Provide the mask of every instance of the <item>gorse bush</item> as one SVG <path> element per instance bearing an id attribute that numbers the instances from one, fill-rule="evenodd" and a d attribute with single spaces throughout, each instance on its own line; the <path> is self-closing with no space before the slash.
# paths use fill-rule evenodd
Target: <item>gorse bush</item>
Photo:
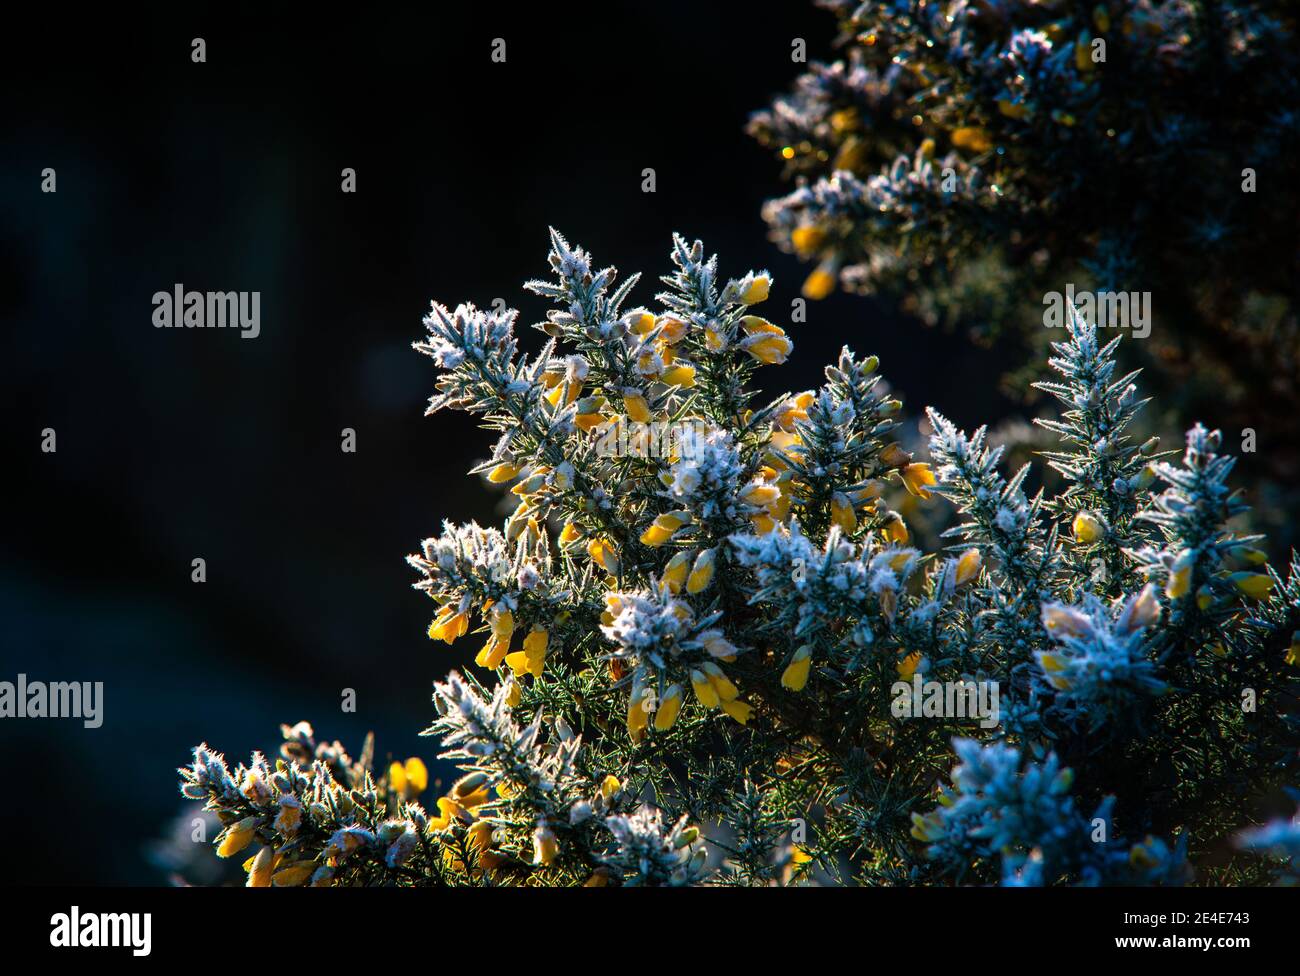
<path id="1" fill-rule="evenodd" d="M 278 761 L 257 754 L 234 770 L 206 745 L 182 771 L 182 791 L 220 816 L 219 855 L 248 854 L 248 884 L 608 885 L 765 884 L 812 880 L 871 883 L 1158 883 L 1263 881 L 1270 861 L 1230 845 L 1296 770 L 1294 698 L 1300 651 L 1300 575 L 1284 579 L 1268 566 L 1258 540 L 1229 528 L 1242 509 L 1216 434 L 1195 426 L 1179 459 L 1125 434 L 1144 401 L 1091 327 L 1074 315 L 1042 385 L 1065 409 L 1045 424 L 1061 441 L 1049 460 L 1069 486 L 1053 498 L 1027 494 L 1028 468 L 1006 474 L 983 429 L 968 435 L 931 410 L 929 461 L 917 460 L 899 443 L 901 403 L 884 391 L 876 359 L 844 350 L 820 387 L 759 404 L 748 386 L 757 369 L 785 361 L 793 342 L 780 327 L 750 311 L 769 294 L 766 272 L 725 280 L 701 246 L 676 237 L 658 308 L 629 307 L 637 275 L 622 281 L 552 232 L 549 279 L 526 287 L 558 305 L 538 327 L 549 339 L 536 356 L 518 349 L 514 312 L 433 305 L 419 349 L 441 370 L 429 410 L 464 409 L 501 435 L 478 472 L 519 499 L 501 529 L 449 524 L 408 560 L 436 608 L 428 636 L 446 644 L 486 635 L 472 670 L 435 683 L 430 728 L 463 773 L 428 812 L 417 799 L 429 776 L 418 759 L 376 770 L 369 743 L 358 761 L 302 724 L 286 727 Z M 944 552 L 919 552 L 899 511 L 905 498 L 956 513 Z M 1255 845 L 1270 851 L 1295 837 L 1277 824 Z"/>
<path id="2" fill-rule="evenodd" d="M 839 61 L 811 64 L 794 89 L 751 118 L 750 133 L 781 156 L 798 188 L 764 205 L 773 240 L 816 266 L 803 288 L 807 298 L 822 298 L 838 285 L 855 292 L 888 294 L 928 322 L 962 326 L 985 338 L 1007 327 L 1033 347 L 1060 334 L 1043 330 L 1044 295 L 1076 291 L 1150 294 L 1150 336 L 1133 347 L 1167 392 L 1193 395 L 1192 403 L 1228 403 L 1238 426 L 1270 425 L 1275 437 L 1264 459 L 1294 481 L 1300 341 L 1295 287 L 1300 205 L 1300 52 L 1295 5 L 1281 0 L 881 0 L 819 0 L 840 21 Z"/>

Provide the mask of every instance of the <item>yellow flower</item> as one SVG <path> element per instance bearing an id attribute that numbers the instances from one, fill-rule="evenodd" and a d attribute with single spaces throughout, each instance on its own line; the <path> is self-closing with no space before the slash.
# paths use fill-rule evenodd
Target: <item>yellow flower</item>
<path id="1" fill-rule="evenodd" d="M 743 725 L 747 723 L 752 714 L 752 706 L 744 702 L 737 699 L 729 700 L 725 699 L 720 702 L 723 711 L 736 721 Z"/>
<path id="2" fill-rule="evenodd" d="M 1072 528 L 1075 540 L 1081 544 L 1091 544 L 1100 540 L 1106 531 L 1099 519 L 1089 511 L 1081 510 L 1076 515 L 1073 521 Z"/>
<path id="3" fill-rule="evenodd" d="M 645 335 L 649 333 L 654 329 L 656 322 L 655 316 L 651 313 L 647 311 L 642 310 L 631 314 L 628 318 L 628 325 L 631 331 L 638 335 Z"/>
<path id="4" fill-rule="evenodd" d="M 695 368 L 687 364 L 681 364 L 672 367 L 663 373 L 661 380 L 665 385 L 683 388 L 690 388 L 695 386 Z"/>
<path id="5" fill-rule="evenodd" d="M 765 484 L 761 482 L 752 482 L 739 492 L 739 497 L 741 501 L 754 507 L 765 507 L 778 499 L 780 495 L 780 489 L 774 485 Z"/>
<path id="6" fill-rule="evenodd" d="M 617 576 L 619 571 L 619 559 L 611 545 L 603 539 L 593 539 L 588 544 L 587 551 L 592 560 L 610 576 Z"/>
<path id="7" fill-rule="evenodd" d="M 992 148 L 993 142 L 987 130 L 977 127 L 959 127 L 952 132 L 952 141 L 955 146 L 976 153 L 986 152 Z"/>
<path id="8" fill-rule="evenodd" d="M 558 541 L 561 546 L 566 546 L 576 541 L 582 537 L 583 531 L 580 527 L 573 523 L 566 523 L 559 536 Z"/>
<path id="9" fill-rule="evenodd" d="M 1295 666 L 1300 666 L 1300 630 L 1292 633 L 1291 642 L 1287 650 L 1285 659 L 1286 663 Z"/>
<path id="10" fill-rule="evenodd" d="M 475 664 L 489 670 L 496 670 L 501 664 L 509 650 L 509 641 L 501 641 L 493 635 L 475 657 Z"/>
<path id="11" fill-rule="evenodd" d="M 882 527 L 881 532 L 886 540 L 897 545 L 905 545 L 910 537 L 907 527 L 901 516 L 896 513 L 890 513 L 890 517 Z"/>
<path id="12" fill-rule="evenodd" d="M 746 305 L 752 305 L 760 303 L 768 298 L 770 289 L 770 278 L 764 274 L 756 275 L 740 296 L 740 301 Z"/>
<path id="13" fill-rule="evenodd" d="M 673 315 L 664 315 L 657 321 L 660 328 L 660 338 L 670 346 L 676 344 L 685 336 L 687 329 L 687 323 Z"/>
<path id="14" fill-rule="evenodd" d="M 922 655 L 920 651 L 914 651 L 896 664 L 896 669 L 901 680 L 910 682 L 919 666 L 922 659 Z"/>
<path id="15" fill-rule="evenodd" d="M 784 330 L 763 317 L 755 315 L 746 315 L 741 318 L 739 322 L 741 329 L 749 336 L 762 334 L 777 335 L 785 335 Z"/>
<path id="16" fill-rule="evenodd" d="M 937 480 L 928 463 L 911 463 L 900 469 L 904 485 L 908 492 L 924 500 L 931 497 L 931 493 L 926 490 L 927 486 L 935 485 Z"/>
<path id="17" fill-rule="evenodd" d="M 1042 616 L 1044 627 L 1051 633 L 1058 636 L 1065 635 L 1079 637 L 1091 633 L 1092 625 L 1087 615 L 1070 607 L 1058 605 L 1043 607 Z"/>
<path id="18" fill-rule="evenodd" d="M 404 795 L 407 800 L 412 799 L 427 788 L 428 774 L 425 764 L 417 757 L 412 757 L 407 759 L 404 765 L 396 762 L 391 763 L 389 770 L 389 782 L 391 787 L 395 792 Z"/>
<path id="19" fill-rule="evenodd" d="M 522 694 L 522 690 L 518 682 L 511 681 L 507 691 L 505 700 L 508 707 L 513 708 L 519 704 Z"/>
<path id="20" fill-rule="evenodd" d="M 831 499 L 831 517 L 834 524 L 838 526 L 844 534 L 849 535 L 853 533 L 857 526 L 857 519 L 853 505 L 848 496 L 841 492 L 833 492 Z"/>
<path id="21" fill-rule="evenodd" d="M 901 468 L 907 466 L 911 461 L 912 455 L 895 442 L 891 442 L 880 451 L 880 461 L 886 468 Z M 887 405 L 898 401 L 886 401 Z"/>
<path id="22" fill-rule="evenodd" d="M 603 799 L 608 802 L 621 788 L 622 784 L 618 777 L 608 773 L 602 781 L 600 788 L 600 792 Z"/>
<path id="23" fill-rule="evenodd" d="M 608 885 L 609 879 L 609 869 L 602 867 L 595 869 L 588 879 L 584 883 L 583 887 L 604 887 Z"/>
<path id="24" fill-rule="evenodd" d="M 442 640 L 449 645 L 467 632 L 469 621 L 468 614 L 456 611 L 452 606 L 446 606 L 441 609 L 429 628 L 428 635 L 430 639 Z"/>
<path id="25" fill-rule="evenodd" d="M 697 594 L 708 588 L 713 578 L 716 558 L 716 549 L 710 548 L 701 552 L 696 559 L 686 582 L 686 589 L 689 594 Z"/>
<path id="26" fill-rule="evenodd" d="M 701 669 L 707 676 L 721 701 L 730 701 L 739 697 L 739 690 L 727 677 L 720 667 L 710 661 L 702 664 Z"/>
<path id="27" fill-rule="evenodd" d="M 1013 102 L 1008 99 L 1001 99 L 997 101 L 998 108 L 1002 115 L 1015 119 L 1023 119 L 1028 113 L 1028 108 L 1026 105 Z"/>
<path id="28" fill-rule="evenodd" d="M 719 696 L 709 679 L 704 673 L 698 670 L 691 670 L 690 677 L 693 691 L 701 704 L 706 708 L 710 709 L 718 707 L 720 700 Z"/>
<path id="29" fill-rule="evenodd" d="M 1261 574 L 1245 572 L 1237 572 L 1231 574 L 1228 578 L 1230 582 L 1249 598 L 1259 600 L 1267 596 L 1273 587 L 1273 578 L 1265 574 Z"/>
<path id="30" fill-rule="evenodd" d="M 489 625 L 493 637 L 508 642 L 513 634 L 515 626 L 513 615 L 508 608 L 498 604 L 491 610 Z"/>
<path id="31" fill-rule="evenodd" d="M 683 701 L 683 688 L 678 684 L 673 684 L 665 691 L 655 715 L 654 726 L 656 730 L 665 731 L 672 728 L 678 717 Z"/>
<path id="32" fill-rule="evenodd" d="M 791 661 L 782 674 L 781 683 L 786 689 L 795 692 L 801 692 L 806 685 L 810 674 L 811 660 L 811 645 L 804 644 L 796 651 Z"/>
<path id="33" fill-rule="evenodd" d="M 280 869 L 272 877 L 272 885 L 278 887 L 287 887 L 301 885 L 312 875 L 316 868 L 314 862 L 297 862 Z"/>
<path id="34" fill-rule="evenodd" d="M 629 700 L 626 717 L 626 725 L 633 742 L 638 742 L 644 736 L 649 720 L 649 714 L 646 707 L 650 693 L 649 689 L 633 690 Z"/>
<path id="35" fill-rule="evenodd" d="M 646 398 L 638 393 L 624 395 L 624 405 L 629 419 L 637 423 L 649 423 L 652 417 Z"/>
<path id="36" fill-rule="evenodd" d="M 640 540 L 643 545 L 657 547 L 669 541 L 675 532 L 691 520 L 690 511 L 682 510 L 658 515 L 647 529 L 642 533 Z"/>
<path id="37" fill-rule="evenodd" d="M 250 817 L 239 821 L 228 829 L 223 839 L 217 849 L 218 856 L 223 858 L 230 857 L 246 848 L 254 839 L 256 832 L 257 817 Z"/>
<path id="38" fill-rule="evenodd" d="M 275 859 L 275 853 L 271 847 L 263 846 L 251 860 L 246 885 L 248 887 L 271 887 Z"/>
<path id="39" fill-rule="evenodd" d="M 833 264 L 823 262 L 808 275 L 801 288 L 801 294 L 810 301 L 822 301 L 833 292 L 836 286 L 837 278 Z"/>
<path id="40" fill-rule="evenodd" d="M 789 338 L 783 335 L 768 334 L 752 342 L 747 341 L 744 347 L 745 351 L 761 363 L 769 365 L 785 363 L 790 353 L 793 349 L 793 343 Z"/>
<path id="41" fill-rule="evenodd" d="M 666 585 L 671 593 L 675 594 L 679 592 L 686 581 L 691 564 L 692 554 L 689 550 L 683 550 L 674 555 L 665 568 L 660 581 Z"/>
<path id="42" fill-rule="evenodd" d="M 1195 553 L 1187 549 L 1177 557 L 1171 566 L 1165 592 L 1167 597 L 1172 600 L 1182 599 L 1190 591 L 1192 573 L 1195 563 Z"/>
<path id="43" fill-rule="evenodd" d="M 1154 587 L 1148 582 L 1138 594 L 1129 597 L 1116 624 L 1122 633 L 1129 633 L 1152 624 L 1159 618 L 1160 610 Z"/>
<path id="44" fill-rule="evenodd" d="M 488 472 L 487 477 L 488 481 L 492 483 L 503 483 L 515 479 L 522 469 L 518 466 L 510 463 L 500 463 L 494 467 Z"/>
<path id="45" fill-rule="evenodd" d="M 705 329 L 705 343 L 706 349 L 711 352 L 720 352 L 726 347 L 726 340 L 722 333 L 710 327 Z"/>
<path id="46" fill-rule="evenodd" d="M 962 585 L 978 576 L 982 565 L 982 557 L 980 551 L 974 547 L 965 551 L 958 559 L 955 574 L 955 581 L 958 586 Z"/>
<path id="47" fill-rule="evenodd" d="M 791 234 L 791 242 L 796 254 L 804 258 L 813 256 L 820 249 L 826 238 L 825 231 L 814 225 L 804 225 L 794 229 Z"/>

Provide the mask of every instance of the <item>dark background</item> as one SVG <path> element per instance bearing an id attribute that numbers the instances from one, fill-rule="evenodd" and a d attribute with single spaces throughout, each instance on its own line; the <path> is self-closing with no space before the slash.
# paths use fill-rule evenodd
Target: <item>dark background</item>
<path id="1" fill-rule="evenodd" d="M 379 755 L 436 757 L 435 743 L 416 734 L 430 721 L 429 684 L 472 653 L 466 641 L 451 652 L 423 635 L 432 611 L 402 559 L 444 520 L 493 519 L 496 496 L 464 472 L 492 440 L 460 414 L 421 416 L 436 375 L 430 361 L 411 350 L 430 300 L 518 306 L 529 349 L 546 306 L 519 286 L 545 274 L 548 223 L 605 263 L 646 274 L 633 300 L 651 304 L 675 229 L 719 252 L 725 276 L 769 266 L 777 280 L 764 314 L 783 321 L 807 271 L 766 241 L 759 205 L 780 192 L 779 163 L 742 133 L 747 116 L 792 82 L 791 39 L 805 37 L 811 58 L 829 54 L 833 20 L 807 3 L 659 3 L 533 5 L 519 12 L 487 4 L 384 15 L 318 6 L 290 14 L 172 13 L 92 20 L 56 11 L 6 26 L 0 75 L 0 321 L 3 327 L 5 529 L 0 536 L 0 679 L 104 681 L 104 725 L 89 731 L 77 720 L 11 720 L 0 725 L 0 836 L 6 837 L 5 882 L 162 883 L 144 850 L 183 810 L 173 770 L 205 738 L 234 762 L 255 748 L 275 751 L 278 723 L 305 719 L 357 752 L 367 729 L 377 732 Z M 964 426 L 998 419 L 1010 409 L 996 394 L 999 355 L 898 321 L 869 300 L 838 296 L 811 307 L 790 365 L 764 373 L 771 393 L 814 386 L 843 343 L 876 354 L 913 414 L 930 403 Z M 247 341 L 232 330 L 154 329 L 150 296 L 179 282 L 188 289 L 261 291 L 261 336 Z M 358 193 L 340 193 L 341 168 L 357 169 Z M 340 452 L 341 428 L 357 429 L 358 453 Z M 43 427 L 57 429 L 58 453 L 40 453 Z M 57 194 L 39 192 L 42 168 L 57 170 Z M 207 64 L 191 63 L 191 38 L 207 40 Z M 340 712 L 341 689 L 357 689 L 357 713 Z M 489 61 L 492 38 L 507 40 L 507 63 Z M 657 170 L 657 193 L 641 193 L 642 168 Z M 207 560 L 208 582 L 189 581 L 194 557 Z"/>

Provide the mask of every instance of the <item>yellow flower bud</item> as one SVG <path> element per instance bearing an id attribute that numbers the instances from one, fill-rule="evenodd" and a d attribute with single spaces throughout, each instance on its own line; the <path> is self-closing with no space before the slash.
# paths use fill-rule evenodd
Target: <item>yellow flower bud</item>
<path id="1" fill-rule="evenodd" d="M 1076 542 L 1083 544 L 1091 544 L 1100 540 L 1106 531 L 1099 519 L 1089 511 L 1081 510 L 1076 515 L 1072 525 L 1072 529 Z"/>
<path id="2" fill-rule="evenodd" d="M 651 332 L 654 328 L 656 324 L 656 319 L 654 315 L 647 311 L 641 310 L 630 315 L 627 320 L 630 330 L 637 335 L 645 335 Z"/>
<path id="3" fill-rule="evenodd" d="M 787 336 L 770 334 L 752 342 L 748 342 L 744 347 L 745 351 L 761 363 L 768 365 L 785 363 L 794 346 L 792 342 Z"/>
<path id="4" fill-rule="evenodd" d="M 810 674 L 811 662 L 811 645 L 804 644 L 796 651 L 791 661 L 782 674 L 781 683 L 786 689 L 795 692 L 801 692 L 806 685 Z"/>
<path id="5" fill-rule="evenodd" d="M 710 548 L 701 552 L 696 559 L 686 583 L 687 592 L 693 595 L 699 593 L 708 588 L 713 579 L 716 556 L 716 549 Z"/>
<path id="6" fill-rule="evenodd" d="M 767 484 L 760 482 L 753 482 L 740 491 L 739 496 L 740 500 L 746 504 L 756 507 L 765 507 L 780 498 L 780 489 L 774 485 Z"/>
<path id="7" fill-rule="evenodd" d="M 272 875 L 276 858 L 273 849 L 268 846 L 263 846 L 251 860 L 246 885 L 248 887 L 270 887 L 272 882 Z"/>
<path id="8" fill-rule="evenodd" d="M 967 550 L 959 557 L 955 572 L 955 583 L 959 586 L 977 577 L 982 565 L 982 554 L 975 547 Z"/>
<path id="9" fill-rule="evenodd" d="M 239 821 L 227 829 L 225 835 L 217 849 L 217 856 L 224 858 L 230 857 L 245 849 L 252 841 L 256 834 L 257 817 L 250 817 Z"/>
<path id="10" fill-rule="evenodd" d="M 694 387 L 696 371 L 693 366 L 686 364 L 681 364 L 666 370 L 660 378 L 665 385 L 686 389 Z"/>
<path id="11" fill-rule="evenodd" d="M 931 497 L 931 493 L 925 489 L 929 486 L 937 484 L 937 480 L 928 463 L 911 463 L 900 469 L 904 485 L 908 492 L 924 500 Z"/>
<path id="12" fill-rule="evenodd" d="M 707 676 L 721 700 L 728 701 L 736 699 L 739 695 L 739 690 L 727 677 L 719 666 L 710 661 L 702 664 L 701 669 Z"/>
<path id="13" fill-rule="evenodd" d="M 857 527 L 857 519 L 853 504 L 843 492 L 833 492 L 831 499 L 831 517 L 834 524 L 839 526 L 842 532 L 847 535 L 851 535 Z"/>
<path id="14" fill-rule="evenodd" d="M 683 688 L 678 684 L 673 684 L 665 691 L 655 715 L 654 726 L 657 731 L 665 731 L 672 728 L 676 721 L 683 702 Z"/>
<path id="15" fill-rule="evenodd" d="M 1023 119 L 1028 113 L 1028 107 L 1023 104 L 1016 103 L 1008 99 L 999 99 L 997 103 L 1000 113 L 1005 116 L 1014 119 Z"/>
<path id="16" fill-rule="evenodd" d="M 983 153 L 992 149 L 993 143 L 990 134 L 984 129 L 977 127 L 959 127 L 952 132 L 952 142 L 956 147 L 968 150 L 975 153 Z"/>
<path id="17" fill-rule="evenodd" d="M 814 269 L 806 278 L 801 288 L 801 293 L 804 298 L 813 301 L 824 300 L 834 291 L 837 283 L 837 277 L 833 265 L 824 263 Z"/>
<path id="18" fill-rule="evenodd" d="M 452 606 L 441 608 L 438 615 L 429 627 L 428 636 L 435 640 L 442 640 L 449 645 L 467 632 L 469 620 L 467 613 L 456 612 Z"/>
<path id="19" fill-rule="evenodd" d="M 639 394 L 624 395 L 624 406 L 630 420 L 639 423 L 648 423 L 651 419 L 651 413 L 646 398 Z"/>
<path id="20" fill-rule="evenodd" d="M 768 298 L 770 289 L 770 278 L 763 273 L 754 277 L 740 296 L 741 304 L 752 305 L 760 303 Z"/>
<path id="21" fill-rule="evenodd" d="M 1184 551 L 1175 560 L 1170 570 L 1165 592 L 1167 598 L 1174 600 L 1181 599 L 1190 591 L 1192 573 L 1195 563 L 1194 553 L 1190 551 Z"/>
<path id="22" fill-rule="evenodd" d="M 619 560 L 612 546 L 607 542 L 601 539 L 592 539 L 588 545 L 587 550 L 591 559 L 610 576 L 617 576 L 619 571 Z"/>
<path id="23" fill-rule="evenodd" d="M 487 477 L 488 481 L 492 483 L 502 483 L 510 481 L 517 477 L 521 470 L 520 466 L 509 463 L 500 463 L 494 467 L 488 472 Z"/>
<path id="24" fill-rule="evenodd" d="M 910 536 L 904 520 L 896 513 L 890 513 L 889 519 L 881 528 L 882 534 L 886 540 L 897 545 L 905 545 L 908 541 Z"/>
<path id="25" fill-rule="evenodd" d="M 896 669 L 901 680 L 910 682 L 912 679 L 922 659 L 922 655 L 920 651 L 914 651 L 896 664 Z"/>
<path id="26" fill-rule="evenodd" d="M 815 255 L 825 241 L 826 236 L 825 231 L 814 225 L 803 225 L 794 229 L 791 234 L 791 243 L 796 254 L 803 258 L 807 258 Z"/>
<path id="27" fill-rule="evenodd" d="M 298 862 L 279 869 L 272 877 L 272 885 L 278 887 L 288 887 L 301 885 L 311 877 L 317 866 L 312 862 Z"/>
<path id="28" fill-rule="evenodd" d="M 658 515 L 647 529 L 642 533 L 640 540 L 643 545 L 655 547 L 662 545 L 668 541 L 676 531 L 689 522 L 691 518 L 690 511 L 678 511 Z"/>
<path id="29" fill-rule="evenodd" d="M 739 700 L 729 700 L 725 699 L 720 702 L 722 710 L 736 721 L 743 725 L 747 723 L 752 714 L 752 706 Z"/>
<path id="30" fill-rule="evenodd" d="M 1230 582 L 1249 598 L 1258 600 L 1267 597 L 1273 586 L 1273 579 L 1269 575 L 1245 572 L 1237 572 L 1231 574 L 1228 578 Z"/>
<path id="31" fill-rule="evenodd" d="M 661 577 L 661 582 L 666 585 L 671 593 L 675 594 L 679 592 L 686 581 L 692 559 L 692 553 L 688 550 L 684 550 L 675 554 L 666 566 Z"/>
<path id="32" fill-rule="evenodd" d="M 626 726 L 630 735 L 635 743 L 643 737 L 649 721 L 649 714 L 645 706 L 648 700 L 650 693 L 649 689 L 634 691 L 630 697 L 626 717 Z"/>
<path id="33" fill-rule="evenodd" d="M 718 707 L 720 700 L 719 696 L 709 679 L 704 673 L 698 670 L 691 670 L 690 677 L 693 691 L 701 704 L 706 708 L 710 709 Z"/>

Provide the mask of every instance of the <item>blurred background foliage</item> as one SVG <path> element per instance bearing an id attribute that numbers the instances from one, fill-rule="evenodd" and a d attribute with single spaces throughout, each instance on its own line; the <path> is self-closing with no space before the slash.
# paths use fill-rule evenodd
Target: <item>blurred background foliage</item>
<path id="1" fill-rule="evenodd" d="M 1149 292 L 1154 318 L 1149 336 L 1122 344 L 1125 363 L 1146 369 L 1142 386 L 1159 397 L 1151 414 L 1157 425 L 1177 427 L 1198 416 L 1223 427 L 1232 446 L 1246 427 L 1258 432 L 1257 452 L 1243 457 L 1244 480 L 1264 483 L 1260 517 L 1281 544 L 1297 540 L 1289 519 L 1300 469 L 1300 339 L 1300 39 L 1293 0 L 816 0 L 808 14 L 837 24 L 833 46 L 809 51 L 809 71 L 750 120 L 750 133 L 776 156 L 795 189 L 763 207 L 773 241 L 809 263 L 805 293 L 814 298 L 835 288 L 887 297 L 914 321 L 947 327 L 985 344 L 1000 336 L 1017 344 L 1002 370 L 1005 390 L 1028 401 L 1043 347 L 1062 334 L 1044 327 L 1044 295 L 1067 290 Z"/>

